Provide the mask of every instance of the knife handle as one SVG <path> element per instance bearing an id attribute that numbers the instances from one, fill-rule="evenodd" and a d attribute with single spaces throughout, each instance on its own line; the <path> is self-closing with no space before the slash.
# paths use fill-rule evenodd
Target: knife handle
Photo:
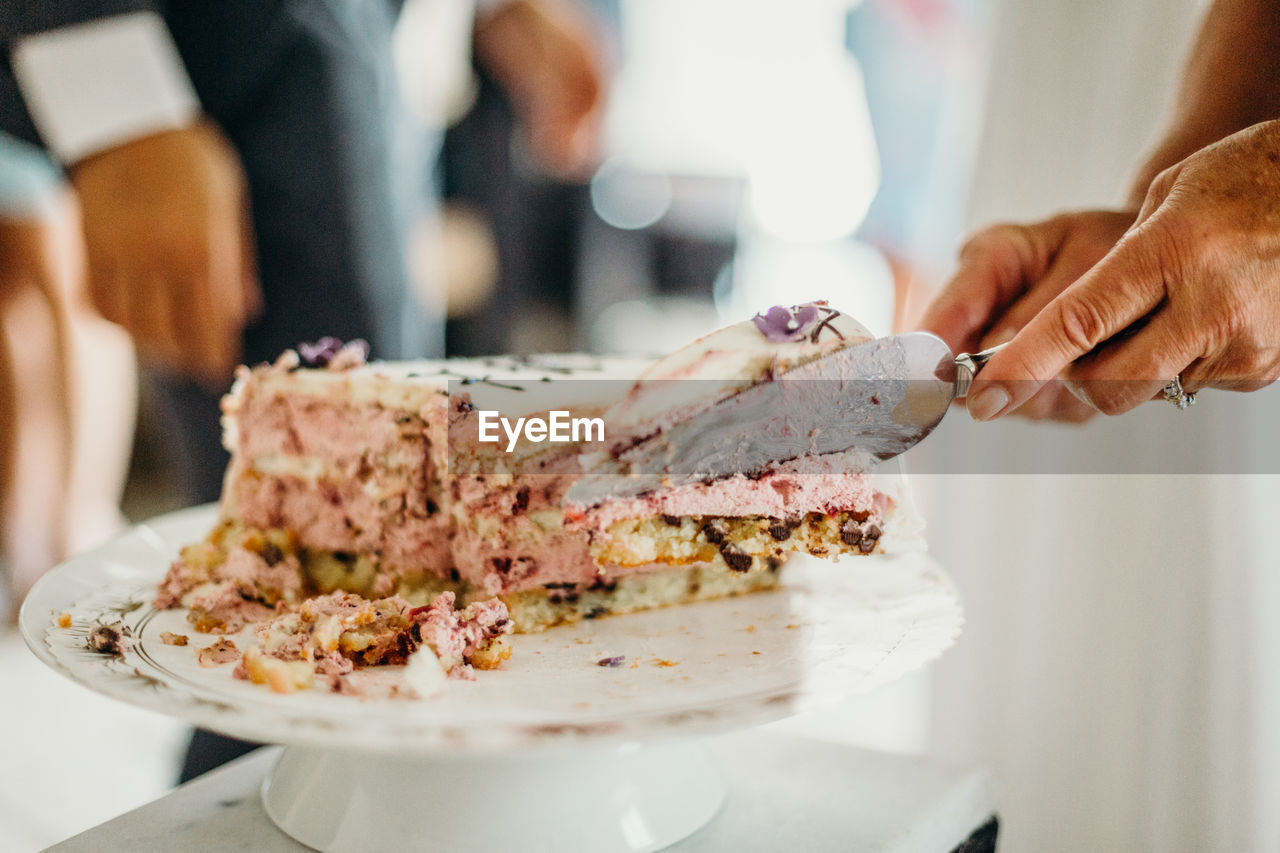
<path id="1" fill-rule="evenodd" d="M 955 399 L 966 397 L 970 386 L 976 375 L 981 369 L 995 354 L 1006 346 L 1006 342 L 974 354 L 962 353 L 955 358 L 957 369 L 957 374 L 955 382 Z"/>

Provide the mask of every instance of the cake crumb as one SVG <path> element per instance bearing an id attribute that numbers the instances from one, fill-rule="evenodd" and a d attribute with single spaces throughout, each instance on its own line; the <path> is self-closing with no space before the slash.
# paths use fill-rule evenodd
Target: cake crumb
<path id="1" fill-rule="evenodd" d="M 752 625 L 748 625 L 744 630 L 748 633 L 756 633 L 756 627 L 753 623 Z"/>
<path id="2" fill-rule="evenodd" d="M 126 639 L 129 635 L 128 629 L 124 628 L 122 623 L 117 622 L 110 624 L 100 624 L 91 631 L 85 641 L 90 650 L 98 653 L 119 657 L 123 655 Z"/>
<path id="3" fill-rule="evenodd" d="M 203 667 L 209 668 L 240 659 L 240 652 L 232 641 L 224 638 L 200 650 L 197 655 L 199 663 Z"/>
<path id="4" fill-rule="evenodd" d="M 668 659 L 654 658 L 654 665 L 665 668 L 679 665 L 679 662 Z"/>
<path id="5" fill-rule="evenodd" d="M 187 646 L 189 641 L 189 636 L 182 634 L 178 634 L 166 631 L 160 633 L 160 638 L 163 644 L 175 646 Z"/>
<path id="6" fill-rule="evenodd" d="M 795 630 L 801 628 L 802 626 L 798 624 L 794 623 L 790 623 L 785 625 L 785 629 L 790 630 Z"/>
<path id="7" fill-rule="evenodd" d="M 72 625 L 72 618 L 69 612 L 65 611 L 58 615 L 55 623 L 61 628 L 70 628 Z"/>

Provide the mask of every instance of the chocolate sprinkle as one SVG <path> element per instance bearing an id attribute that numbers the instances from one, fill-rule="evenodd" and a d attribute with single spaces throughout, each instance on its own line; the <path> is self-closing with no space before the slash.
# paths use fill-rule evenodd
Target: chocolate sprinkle
<path id="1" fill-rule="evenodd" d="M 823 308 L 831 312 L 817 324 L 810 335 L 810 342 L 817 344 L 821 333 L 825 329 L 829 329 L 834 332 L 839 340 L 844 340 L 844 336 L 836 327 L 829 325 L 836 317 L 840 316 L 840 312 L 830 309 Z"/>
<path id="2" fill-rule="evenodd" d="M 840 534 L 842 542 L 849 546 L 857 546 L 863 536 L 863 532 L 859 524 L 856 521 L 850 520 L 844 523 L 841 528 Z"/>
<path id="3" fill-rule="evenodd" d="M 663 514 L 662 518 L 665 523 L 671 526 L 679 527 L 682 523 L 681 517 L 679 516 L 668 514 Z"/>
<path id="4" fill-rule="evenodd" d="M 717 545 L 721 545 L 725 542 L 727 535 L 727 531 L 717 522 L 710 522 L 702 527 L 702 532 L 706 540 L 712 544 Z"/>
<path id="5" fill-rule="evenodd" d="M 726 542 L 720 546 L 721 556 L 730 569 L 736 572 L 747 572 L 752 567 L 753 557 L 734 544 Z"/>
<path id="6" fill-rule="evenodd" d="M 601 659 L 596 662 L 596 665 L 602 667 L 609 667 L 611 668 L 620 666 L 625 660 L 625 656 L 620 655 L 618 656 L 606 657 Z"/>
<path id="7" fill-rule="evenodd" d="M 768 528 L 768 532 L 773 539 L 780 542 L 785 541 L 791 537 L 793 527 L 779 520 L 771 522 Z"/>
<path id="8" fill-rule="evenodd" d="M 530 492 L 528 487 L 522 487 L 517 491 L 515 501 L 515 507 L 516 511 L 521 512 L 527 510 L 529 504 Z"/>

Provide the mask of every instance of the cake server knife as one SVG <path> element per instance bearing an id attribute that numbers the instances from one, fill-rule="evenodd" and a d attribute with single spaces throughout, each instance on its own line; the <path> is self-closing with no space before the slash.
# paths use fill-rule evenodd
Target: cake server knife
<path id="1" fill-rule="evenodd" d="M 829 354 L 750 387 L 595 465 L 569 489 L 564 502 L 589 507 L 608 499 L 634 497 L 659 489 L 757 471 L 801 457 L 854 451 L 863 455 L 866 466 L 897 456 L 927 437 L 938 426 L 954 399 L 965 397 L 975 375 L 1003 345 L 972 354 L 953 355 L 944 341 L 930 333 L 914 332 L 875 339 Z"/>

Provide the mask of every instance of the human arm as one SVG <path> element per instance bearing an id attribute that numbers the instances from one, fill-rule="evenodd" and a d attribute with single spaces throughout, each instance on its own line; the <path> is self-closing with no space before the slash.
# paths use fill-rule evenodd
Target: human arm
<path id="1" fill-rule="evenodd" d="M 1186 211 L 1187 182 L 1171 197 L 1174 172 L 1165 186 L 1152 179 L 1193 151 L 1271 116 L 1280 115 L 1280 100 L 1270 83 L 1280 71 L 1280 7 L 1256 0 L 1219 0 L 1207 15 L 1188 66 L 1170 129 L 1140 169 L 1127 206 L 1104 217 L 1100 211 L 1065 215 L 1046 222 L 981 232 L 961 260 L 957 274 L 930 309 L 922 323 L 951 342 L 978 337 L 989 343 L 1017 331 L 1048 305 L 1051 314 L 1063 310 L 1056 300 L 1067 291 L 1127 233 L 1119 264 L 1110 261 L 1085 292 L 1091 300 L 1112 286 L 1123 292 L 1123 277 L 1138 273 L 1137 267 L 1162 253 L 1183 256 L 1201 251 L 1209 233 L 1229 240 L 1238 208 L 1230 210 L 1219 197 L 1217 211 L 1197 209 L 1191 216 L 1196 224 L 1178 235 L 1182 245 L 1157 247 L 1153 239 L 1164 231 L 1161 227 L 1136 228 L 1143 202 L 1153 205 L 1144 218 L 1171 201 L 1177 213 Z M 1062 392 L 1055 395 L 1062 405 L 1045 407 L 1043 384 L 1058 375 L 1076 355 L 1046 374 L 1067 349 L 1079 349 L 1090 335 L 1062 325 L 1097 307 L 1068 302 L 1070 317 L 1049 325 L 1059 342 L 1057 359 L 1049 357 L 1043 331 L 1030 329 L 989 364 L 970 393 L 970 412 L 981 420 L 1011 411 L 1078 420 L 1081 409 Z M 1158 391 L 1170 378 L 1118 376 L 1115 367 L 1099 368 L 1100 352 L 1068 371 L 1078 394 L 1103 411 L 1125 411 L 1140 401 L 1134 396 L 1144 389 Z M 1255 145 L 1240 145 L 1217 151 L 1197 164 L 1194 179 L 1211 187 L 1215 179 L 1206 170 L 1233 169 L 1232 156 L 1267 156 Z M 1037 267 L 1017 245 L 1029 233 L 1044 243 L 1063 231 L 1075 236 L 1048 264 Z M 1192 378 L 1239 387 L 1238 366 L 1221 365 Z M 1198 293 L 1195 306 L 1186 304 L 1194 289 L 1182 294 L 1183 310 L 1205 312 L 1201 325 L 1223 307 L 1206 293 Z M 1135 337 L 1110 346 L 1148 346 L 1151 337 Z M 1198 258 L 1229 276 L 1220 259 Z M 1253 205 L 1267 205 L 1266 195 L 1254 194 Z M 1163 258 L 1166 269 L 1180 260 Z M 993 271 L 1003 270 L 1004 287 Z M 1243 239 L 1245 231 L 1237 228 L 1233 237 Z M 1060 343 L 1074 336 L 1074 348 Z M 1127 323 L 1113 332 L 1132 331 Z M 1156 225 L 1180 218 L 1165 216 Z M 1142 312 L 1129 319 L 1145 321 Z"/>

